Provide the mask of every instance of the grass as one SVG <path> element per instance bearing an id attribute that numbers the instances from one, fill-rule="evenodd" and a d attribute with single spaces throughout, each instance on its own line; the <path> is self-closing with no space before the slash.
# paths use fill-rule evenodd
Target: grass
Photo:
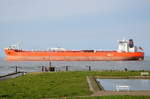
<path id="1" fill-rule="evenodd" d="M 120 71 L 80 71 L 76 72 L 57 72 L 49 73 L 51 72 L 43 73 L 37 73 L 29 74 L 12 79 L 11 79 L 4 81 L 0 81 L 0 99 L 32 99 L 49 98 L 56 97 L 54 98 L 64 97 L 83 96 L 87 96 L 92 94 L 93 93 L 89 90 L 88 85 L 86 80 L 86 76 L 136 76 L 140 75 L 140 72 L 136 71 L 130 71 L 126 72 Z M 96 98 L 86 98 L 89 99 L 99 99 L 99 97 L 94 97 Z M 105 99 L 109 99 L 109 95 L 108 98 L 103 98 Z M 147 98 L 142 98 L 145 99 Z"/>

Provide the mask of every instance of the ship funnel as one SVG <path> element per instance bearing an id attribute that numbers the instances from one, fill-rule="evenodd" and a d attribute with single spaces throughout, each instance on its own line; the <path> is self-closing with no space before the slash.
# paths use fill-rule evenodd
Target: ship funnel
<path id="1" fill-rule="evenodd" d="M 134 44 L 133 39 L 129 39 L 129 47 L 132 48 L 134 47 Z"/>

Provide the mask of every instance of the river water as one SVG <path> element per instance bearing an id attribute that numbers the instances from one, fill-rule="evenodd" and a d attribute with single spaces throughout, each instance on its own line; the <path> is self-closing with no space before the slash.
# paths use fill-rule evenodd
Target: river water
<path id="1" fill-rule="evenodd" d="M 89 70 L 89 65 L 91 68 L 91 70 L 124 70 L 126 67 L 129 70 L 150 70 L 150 57 L 145 57 L 145 60 L 143 61 L 53 61 L 51 62 L 52 66 L 54 66 L 56 70 L 61 71 L 65 70 L 65 66 L 68 66 L 68 70 L 72 71 Z M 0 75 L 3 75 L 14 72 L 15 71 L 15 67 L 18 66 L 19 71 L 32 72 L 36 72 L 41 71 L 41 66 L 48 66 L 49 64 L 49 62 L 45 61 L 14 61 L 16 62 L 8 61 L 4 60 L 4 58 L 0 58 Z"/>

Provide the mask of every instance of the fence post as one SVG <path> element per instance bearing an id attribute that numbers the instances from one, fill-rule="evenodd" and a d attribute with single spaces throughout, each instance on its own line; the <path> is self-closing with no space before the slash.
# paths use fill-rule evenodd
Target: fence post
<path id="1" fill-rule="evenodd" d="M 128 69 L 127 68 L 124 69 L 127 73 Z"/>
<path id="2" fill-rule="evenodd" d="M 42 66 L 42 72 L 44 72 L 44 66 Z"/>
<path id="3" fill-rule="evenodd" d="M 16 66 L 15 71 L 17 74 L 18 70 L 18 67 Z"/>
<path id="4" fill-rule="evenodd" d="M 68 66 L 66 66 L 66 71 L 68 71 Z"/>
<path id="5" fill-rule="evenodd" d="M 91 66 L 87 66 L 89 67 L 89 71 L 91 71 Z"/>

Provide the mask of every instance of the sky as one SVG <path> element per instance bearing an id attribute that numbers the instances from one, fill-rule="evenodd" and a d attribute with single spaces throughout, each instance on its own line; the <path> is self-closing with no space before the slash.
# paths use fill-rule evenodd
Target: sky
<path id="1" fill-rule="evenodd" d="M 15 44 L 19 43 L 22 49 L 31 50 L 33 49 L 44 50 L 48 48 L 62 47 L 68 49 L 80 50 L 87 49 L 92 50 L 90 49 L 101 50 L 117 50 L 118 46 L 116 41 L 121 40 L 124 38 L 127 39 L 133 38 L 135 45 L 143 47 L 146 56 L 150 56 L 150 45 L 149 47 L 150 39 L 150 0 L 0 0 L 0 57 L 4 55 L 3 49 L 9 45 Z"/>

